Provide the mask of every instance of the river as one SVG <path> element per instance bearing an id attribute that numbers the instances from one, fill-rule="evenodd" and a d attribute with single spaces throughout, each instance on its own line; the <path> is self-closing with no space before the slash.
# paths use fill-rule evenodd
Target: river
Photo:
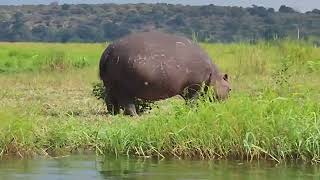
<path id="1" fill-rule="evenodd" d="M 153 160 L 140 158 L 138 159 L 120 158 L 100 157 L 89 155 L 73 155 L 65 157 L 52 159 L 0 160 L 0 180 L 62 180 L 66 179 L 71 180 L 85 180 L 89 179 L 104 180 L 122 179 L 139 180 L 194 180 L 217 179 L 239 179 L 249 180 L 257 179 L 262 180 L 266 179 L 279 180 L 294 180 L 309 179 L 320 180 L 320 166 L 316 165 L 288 164 L 284 164 L 278 165 L 274 163 L 264 162 L 242 163 L 238 161 L 207 161 L 175 160 Z"/>

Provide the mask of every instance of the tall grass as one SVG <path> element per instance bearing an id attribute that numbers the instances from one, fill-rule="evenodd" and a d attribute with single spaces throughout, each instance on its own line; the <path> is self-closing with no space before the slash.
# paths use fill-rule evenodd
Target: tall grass
<path id="1" fill-rule="evenodd" d="M 66 44 L 44 43 L 0 43 L 0 73 L 7 72 L 12 73 L 17 72 L 36 71 L 45 70 L 43 71 L 62 70 L 67 70 L 71 68 L 81 68 L 92 65 L 96 64 L 99 60 L 102 52 L 106 46 L 106 44 L 86 44 L 72 43 Z"/>
<path id="2" fill-rule="evenodd" d="M 97 81 L 97 60 L 90 61 L 90 65 L 79 69 L 71 65 L 64 71 L 48 71 L 13 73 L 0 74 L 0 156 L 13 155 L 24 157 L 31 155 L 48 155 L 63 154 L 86 149 L 93 150 L 99 154 L 107 154 L 167 158 L 234 159 L 250 160 L 257 159 L 266 159 L 278 162 L 297 160 L 316 163 L 320 162 L 320 70 L 319 66 L 320 58 L 320 50 L 305 42 L 283 41 L 275 42 L 260 42 L 254 45 L 242 43 L 238 44 L 201 44 L 222 70 L 230 75 L 233 90 L 230 99 L 221 103 L 212 103 L 205 97 L 199 100 L 196 106 L 187 106 L 179 97 L 157 102 L 152 110 L 139 117 L 132 118 L 121 115 L 113 116 L 106 115 L 103 103 L 91 95 L 92 87 L 92 82 Z M 69 51 L 62 51 L 61 56 L 81 57 L 87 54 L 93 57 L 99 57 L 101 45 L 71 44 L 62 44 L 51 45 L 44 46 L 55 46 L 65 50 L 68 46 Z M 35 48 L 40 44 L 29 44 Z M 21 53 L 28 50 L 21 48 Z"/>

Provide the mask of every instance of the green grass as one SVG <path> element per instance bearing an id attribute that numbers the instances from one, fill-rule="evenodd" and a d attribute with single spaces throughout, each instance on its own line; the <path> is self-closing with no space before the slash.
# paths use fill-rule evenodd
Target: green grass
<path id="1" fill-rule="evenodd" d="M 26 72 L 30 71 L 32 72 L 42 70 L 64 70 L 72 68 L 81 68 L 95 64 L 100 58 L 101 52 L 106 46 L 106 44 L 90 44 L 70 43 L 66 44 L 46 43 L 0 43 L 0 73 L 7 73 Z"/>
<path id="2" fill-rule="evenodd" d="M 98 61 L 105 45 L 97 44 L 74 44 L 0 43 L 0 61 L 2 72 L 0 76 L 0 157 L 13 156 L 26 157 L 30 155 L 60 155 L 76 151 L 91 150 L 99 154 L 110 154 L 166 158 L 237 159 L 247 160 L 258 159 L 265 159 L 281 162 L 296 160 L 316 163 L 320 162 L 320 49 L 304 42 L 286 41 L 275 42 L 261 42 L 254 45 L 242 43 L 236 44 L 201 44 L 222 70 L 230 75 L 233 90 L 230 99 L 222 103 L 211 103 L 205 98 L 199 101 L 198 105 L 193 107 L 186 106 L 183 100 L 178 97 L 158 102 L 153 110 L 139 117 L 132 118 L 121 115 L 112 117 L 105 114 L 105 106 L 91 94 L 92 88 L 92 83 L 98 81 Z M 46 57 L 58 50 L 67 57 L 69 65 L 62 70 L 45 65 L 39 66 Z M 9 69 L 2 65 L 7 62 L 16 61 L 19 56 L 26 66 L 13 66 Z M 87 65 L 79 67 L 70 65 L 82 57 L 87 57 Z M 33 60 L 29 55 L 24 59 L 22 55 L 36 53 L 44 59 Z M 18 55 L 10 56 L 8 52 L 19 51 Z"/>

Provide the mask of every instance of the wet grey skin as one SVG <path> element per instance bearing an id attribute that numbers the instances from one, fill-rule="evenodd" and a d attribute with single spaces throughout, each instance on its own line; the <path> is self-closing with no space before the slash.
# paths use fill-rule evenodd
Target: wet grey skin
<path id="1" fill-rule="evenodd" d="M 220 73 L 217 67 L 203 50 L 189 39 L 176 35 L 169 34 L 157 31 L 151 31 L 149 32 L 139 32 L 128 35 L 112 43 L 106 48 L 101 57 L 99 67 L 99 72 L 100 78 L 103 82 L 108 96 L 106 100 L 108 111 L 117 115 L 120 111 L 120 107 L 124 107 L 124 114 L 133 116 L 137 115 L 134 99 L 137 98 L 144 100 L 155 101 L 172 97 L 178 95 L 182 96 L 186 101 L 195 98 L 203 83 L 208 86 L 212 86 L 214 90 L 217 100 L 224 100 L 228 98 L 230 88 L 227 74 Z"/>

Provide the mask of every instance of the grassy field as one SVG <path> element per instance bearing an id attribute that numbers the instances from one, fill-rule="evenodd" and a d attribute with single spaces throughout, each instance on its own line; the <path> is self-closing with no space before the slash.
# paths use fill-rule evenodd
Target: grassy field
<path id="1" fill-rule="evenodd" d="M 133 155 L 148 157 L 219 159 L 239 159 L 243 160 L 264 159 L 283 162 L 299 160 L 316 163 L 320 162 L 320 49 L 306 42 L 287 41 L 263 42 L 253 45 L 244 43 L 234 44 L 201 44 L 222 70 L 230 75 L 233 92 L 229 100 L 222 103 L 209 103 L 206 98 L 201 99 L 196 107 L 190 108 L 178 97 L 158 102 L 151 111 L 139 117 L 132 118 L 121 115 L 112 117 L 107 115 L 105 106 L 92 95 L 92 84 L 98 81 L 98 60 L 106 44 L 56 44 L 34 43 L 0 43 L 0 157 L 16 156 L 24 158 L 30 156 L 52 156 L 63 155 L 73 152 L 94 151 L 98 154 Z"/>

